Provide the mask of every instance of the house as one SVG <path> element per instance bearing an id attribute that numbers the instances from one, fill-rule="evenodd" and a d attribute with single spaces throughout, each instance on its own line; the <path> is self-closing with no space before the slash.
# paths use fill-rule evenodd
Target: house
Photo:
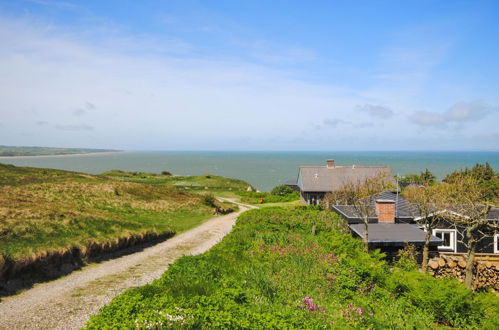
<path id="1" fill-rule="evenodd" d="M 327 193 L 341 189 L 345 184 L 361 182 L 368 178 L 372 178 L 381 175 L 385 175 L 392 180 L 394 179 L 389 166 L 363 166 L 359 165 L 343 166 L 336 166 L 334 160 L 328 159 L 325 166 L 300 166 L 296 184 L 299 189 L 300 193 L 301 202 L 310 205 L 319 205 L 321 201 Z"/>
<path id="2" fill-rule="evenodd" d="M 446 209 L 433 212 L 433 216 L 438 216 L 439 218 L 435 229 L 433 229 L 433 234 L 443 240 L 442 244 L 438 246 L 439 253 L 456 254 L 463 254 L 467 252 L 467 246 L 466 248 L 467 239 L 463 233 L 465 232 L 465 228 L 460 223 L 456 224 L 450 220 L 456 217 L 461 217 L 466 218 L 466 215 L 459 214 L 458 211 L 448 210 Z M 499 255 L 499 234 L 490 228 L 490 230 L 482 232 L 483 238 L 477 243 L 476 248 L 477 254 L 485 255 L 488 254 L 495 254 Z M 492 206 L 486 216 L 487 221 L 498 223 L 499 221 L 499 208 Z M 422 220 L 420 216 L 415 216 L 414 222 L 417 223 Z"/>
<path id="3" fill-rule="evenodd" d="M 416 209 L 409 204 L 405 198 L 401 196 L 395 191 L 386 191 L 369 198 L 368 243 L 369 247 L 375 249 L 379 249 L 386 254 L 388 259 L 393 259 L 397 254 L 399 250 L 404 248 L 407 244 L 411 244 L 415 246 L 417 250 L 421 250 L 425 242 L 426 232 L 413 220 L 417 214 Z M 363 239 L 365 236 L 365 226 L 361 217 L 353 205 L 336 205 L 331 208 L 346 220 L 353 234 Z M 437 254 L 439 245 L 443 243 L 442 239 L 432 234 L 430 241 L 430 254 Z"/>
<path id="4" fill-rule="evenodd" d="M 395 191 L 385 191 L 370 198 L 370 208 L 368 232 L 368 244 L 374 248 L 379 248 L 388 255 L 392 255 L 399 249 L 409 243 L 419 247 L 424 244 L 425 230 L 421 223 L 422 219 L 417 209 Z M 445 213 L 451 213 L 454 218 L 457 212 L 446 210 L 436 210 L 433 214 L 440 218 L 430 240 L 430 256 L 439 253 L 453 253 L 462 254 L 467 252 L 466 246 L 462 242 L 467 240 L 462 234 L 463 230 L 450 221 L 445 219 Z M 364 237 L 364 223 L 352 205 L 335 205 L 331 209 L 345 218 L 354 234 L 362 238 Z M 477 254 L 499 254 L 499 234 L 492 232 L 484 233 L 485 237 L 477 245 Z M 499 208 L 492 207 L 487 215 L 488 221 L 499 221 Z"/>

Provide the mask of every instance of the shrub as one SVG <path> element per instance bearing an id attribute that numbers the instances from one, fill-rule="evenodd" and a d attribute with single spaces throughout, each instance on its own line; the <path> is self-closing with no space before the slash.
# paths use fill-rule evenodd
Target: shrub
<path id="1" fill-rule="evenodd" d="M 216 207 L 216 199 L 214 195 L 210 193 L 205 193 L 207 194 L 203 194 L 203 204 L 212 207 Z"/>
<path id="2" fill-rule="evenodd" d="M 411 244 L 407 244 L 404 248 L 398 251 L 396 263 L 395 261 L 394 266 L 405 270 L 414 270 L 418 269 L 418 265 L 417 258 L 418 252 L 415 245 Z"/>
<path id="3" fill-rule="evenodd" d="M 474 325 L 479 323 L 483 314 L 483 308 L 476 297 L 474 293 L 456 280 L 449 278 L 436 279 L 429 275 L 416 270 L 410 271 L 404 271 L 401 269 L 396 269 L 389 278 L 388 282 L 388 288 L 398 297 L 404 297 L 413 305 L 431 315 L 436 322 L 446 325 L 456 327 L 462 327 L 468 325 Z"/>
<path id="4" fill-rule="evenodd" d="M 295 191 L 289 187 L 285 185 L 278 185 L 271 190 L 271 194 L 273 195 L 280 196 L 287 196 L 293 193 Z"/>
<path id="5" fill-rule="evenodd" d="M 162 170 L 161 175 L 167 176 L 171 176 L 172 174 L 168 171 L 163 171 Z"/>

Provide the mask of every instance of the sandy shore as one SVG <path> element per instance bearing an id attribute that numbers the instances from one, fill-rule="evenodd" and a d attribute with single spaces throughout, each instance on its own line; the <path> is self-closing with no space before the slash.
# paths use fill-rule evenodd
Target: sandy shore
<path id="1" fill-rule="evenodd" d="M 81 153 L 62 154 L 58 155 L 38 155 L 16 156 L 0 156 L 0 160 L 7 159 L 22 159 L 43 158 L 64 157 L 86 156 L 105 155 L 126 152 L 124 151 L 105 151 L 107 152 L 103 152 Z"/>

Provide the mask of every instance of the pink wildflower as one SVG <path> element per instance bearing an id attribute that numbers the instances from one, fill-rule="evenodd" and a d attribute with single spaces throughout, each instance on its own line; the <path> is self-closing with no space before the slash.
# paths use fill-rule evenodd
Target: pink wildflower
<path id="1" fill-rule="evenodd" d="M 306 306 L 309 311 L 311 311 L 315 310 L 319 308 L 319 306 L 313 303 L 313 299 L 312 298 L 307 296 L 308 297 L 303 298 L 302 301 Z"/>
<path id="2" fill-rule="evenodd" d="M 359 315 L 362 315 L 363 313 L 363 309 L 359 307 L 359 308 L 356 309 L 356 310 Z"/>

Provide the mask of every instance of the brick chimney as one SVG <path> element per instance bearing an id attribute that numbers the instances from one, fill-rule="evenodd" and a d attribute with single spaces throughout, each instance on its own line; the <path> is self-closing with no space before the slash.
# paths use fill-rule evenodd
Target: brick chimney
<path id="1" fill-rule="evenodd" d="M 375 201 L 376 214 L 378 217 L 378 222 L 381 223 L 394 223 L 395 221 L 395 201 L 391 200 L 389 200 L 379 199 Z"/>
<path id="2" fill-rule="evenodd" d="M 334 168 L 335 166 L 335 160 L 333 159 L 328 159 L 326 162 L 327 169 L 328 168 Z"/>

